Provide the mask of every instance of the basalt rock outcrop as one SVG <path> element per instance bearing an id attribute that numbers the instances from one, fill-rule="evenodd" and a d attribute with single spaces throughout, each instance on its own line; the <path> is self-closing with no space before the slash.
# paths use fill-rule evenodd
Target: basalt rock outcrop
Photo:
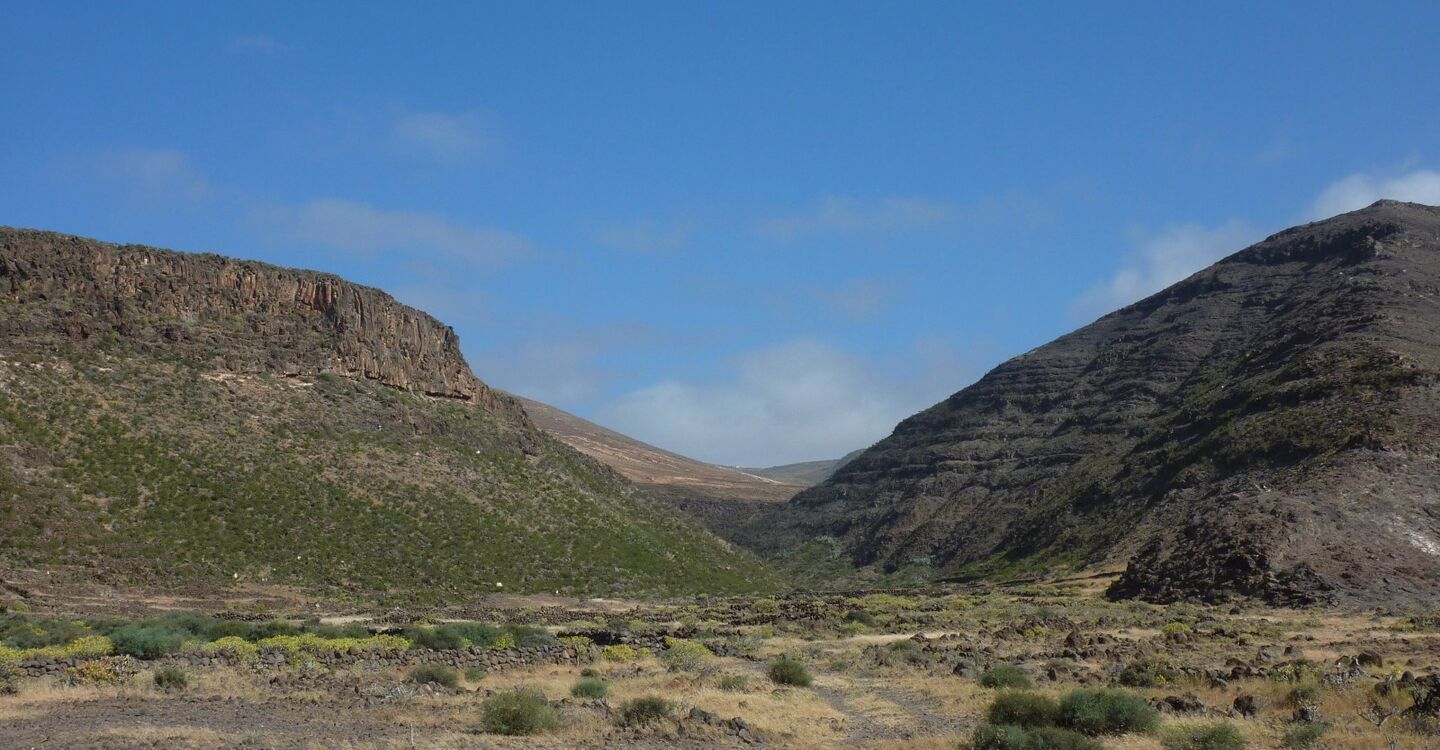
<path id="1" fill-rule="evenodd" d="M 776 553 L 818 536 L 834 537 L 855 565 L 890 568 L 930 565 L 938 577 L 1031 574 L 1049 569 L 1125 569 L 1111 595 L 1164 601 L 1252 596 L 1283 604 L 1440 602 L 1440 389 L 1440 208 L 1383 201 L 1368 208 L 1281 232 L 1141 301 L 1001 365 L 973 385 L 899 424 L 893 433 L 750 529 L 747 542 Z"/>
<path id="2" fill-rule="evenodd" d="M 49 232 L 0 228 L 0 296 L 7 314 L 0 318 L 0 336 L 35 339 L 60 334 L 77 341 L 120 338 L 174 355 L 196 357 L 233 372 L 308 375 L 327 373 L 373 380 L 394 388 L 518 411 L 514 404 L 500 397 L 472 374 L 462 357 L 454 330 L 422 312 L 404 305 L 383 292 L 328 275 L 208 254 L 191 254 L 134 245 L 118 245 Z"/>

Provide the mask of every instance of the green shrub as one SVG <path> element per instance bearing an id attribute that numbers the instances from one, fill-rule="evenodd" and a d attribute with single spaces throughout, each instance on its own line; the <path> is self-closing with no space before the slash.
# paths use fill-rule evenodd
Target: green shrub
<path id="1" fill-rule="evenodd" d="M 1181 674 L 1164 660 L 1151 658 L 1138 660 L 1127 665 L 1116 677 L 1119 684 L 1130 687 L 1147 688 L 1158 687 L 1173 683 Z"/>
<path id="2" fill-rule="evenodd" d="M 1012 691 L 999 693 L 991 704 L 987 712 L 987 719 L 989 723 L 997 725 L 1013 725 L 1026 728 L 1056 725 L 1059 707 L 1054 700 L 1047 696 L 1026 692 Z"/>
<path id="3" fill-rule="evenodd" d="M 523 688 L 499 693 L 485 700 L 481 705 L 482 726 L 488 733 L 513 736 L 536 734 L 554 729 L 558 724 L 558 715 L 540 692 Z"/>
<path id="4" fill-rule="evenodd" d="M 1319 746 L 1319 742 L 1329 727 L 1325 724 L 1313 722 L 1297 722 L 1288 726 L 1282 736 L 1282 746 L 1291 750 L 1310 750 Z"/>
<path id="5" fill-rule="evenodd" d="M 1306 676 L 1295 682 L 1287 697 L 1290 703 L 1297 706 L 1314 704 L 1319 698 L 1322 688 L 1320 681 L 1312 676 Z"/>
<path id="6" fill-rule="evenodd" d="M 770 679 L 776 684 L 803 687 L 808 687 L 812 682 L 812 677 L 804 665 L 787 657 L 782 657 L 772 661 L 769 665 L 767 673 Z"/>
<path id="7" fill-rule="evenodd" d="M 477 666 L 472 666 L 465 669 L 464 674 L 465 679 L 470 682 L 475 683 L 483 681 L 488 675 L 484 669 Z"/>
<path id="8" fill-rule="evenodd" d="M 459 675 L 454 669 L 441 665 L 422 664 L 411 669 L 407 676 L 408 681 L 415 684 L 429 684 L 438 685 L 452 690 L 459 687 Z"/>
<path id="9" fill-rule="evenodd" d="M 1027 732 L 1023 728 L 1013 725 L 982 724 L 976 727 L 972 736 L 972 750 L 1026 750 L 1029 737 Z"/>
<path id="10" fill-rule="evenodd" d="M 629 662 L 638 659 L 641 654 L 640 651 L 626 644 L 613 644 L 602 648 L 601 657 L 604 661 L 617 662 Z"/>
<path id="11" fill-rule="evenodd" d="M 1103 689 L 1077 689 L 1064 694 L 1059 703 L 1059 724 L 1063 727 L 1091 735 L 1119 734 L 1129 732 L 1147 732 L 1153 730 L 1159 722 L 1159 712 L 1140 695 L 1127 690 Z"/>
<path id="12" fill-rule="evenodd" d="M 609 691 L 608 686 L 603 680 L 592 677 L 584 677 L 573 684 L 570 689 L 571 697 L 599 700 L 606 698 Z"/>
<path id="13" fill-rule="evenodd" d="M 1162 635 L 1170 639 L 1174 639 L 1181 635 L 1185 635 L 1192 634 L 1193 630 L 1188 624 L 1181 622 L 1171 622 L 1161 628 Z"/>
<path id="14" fill-rule="evenodd" d="M 177 692 L 185 689 L 189 683 L 186 673 L 177 666 L 166 666 L 155 670 L 153 678 L 156 688 L 166 692 Z"/>
<path id="15" fill-rule="evenodd" d="M 201 644 L 197 649 L 202 653 L 215 655 L 226 656 L 242 661 L 250 661 L 259 657 L 259 646 L 238 636 L 225 636 L 209 643 Z"/>
<path id="16" fill-rule="evenodd" d="M 301 632 L 300 628 L 290 623 L 280 620 L 271 620 L 254 626 L 248 638 L 257 641 L 269 638 L 284 636 L 298 636 Z"/>
<path id="17" fill-rule="evenodd" d="M 673 709 L 670 702 L 658 696 L 651 695 L 624 702 L 621 708 L 621 723 L 627 726 L 639 726 L 653 723 L 661 720 L 668 716 Z"/>
<path id="18" fill-rule="evenodd" d="M 718 682 L 719 689 L 731 692 L 742 692 L 748 690 L 748 678 L 743 675 L 724 675 Z"/>
<path id="19" fill-rule="evenodd" d="M 1073 731 L 1052 727 L 1036 727 L 1029 729 L 1012 725 L 981 724 L 974 732 L 971 745 L 974 750 L 1103 750 L 1103 746 L 1096 740 Z"/>
<path id="20" fill-rule="evenodd" d="M 1032 687 L 1032 681 L 1019 668 L 1009 664 L 1000 664 L 984 672 L 979 679 L 979 683 L 982 687 L 993 688 L 1026 689 Z"/>
<path id="21" fill-rule="evenodd" d="M 118 685 L 126 681 L 116 662 L 109 660 L 93 660 L 82 662 L 68 669 L 65 673 L 71 682 L 78 684 L 105 685 Z"/>
<path id="22" fill-rule="evenodd" d="M 1235 726 L 1227 722 L 1214 723 L 1187 723 L 1171 725 L 1163 732 L 1162 745 L 1168 750 L 1241 750 L 1246 746 L 1243 738 Z"/>
<path id="23" fill-rule="evenodd" d="M 157 625 L 134 623 L 109 632 L 109 637 L 117 653 L 128 655 L 143 659 L 153 659 L 177 652 L 192 635 L 188 631 L 169 628 Z"/>
<path id="24" fill-rule="evenodd" d="M 678 638 L 665 637 L 666 648 L 656 656 L 671 671 L 693 670 L 712 658 L 713 654 L 706 646 L 696 641 Z"/>
<path id="25" fill-rule="evenodd" d="M 1071 730 L 1054 727 L 1037 727 L 1027 730 L 1028 735 L 1025 750 L 1103 750 L 1103 744 L 1090 737 Z"/>

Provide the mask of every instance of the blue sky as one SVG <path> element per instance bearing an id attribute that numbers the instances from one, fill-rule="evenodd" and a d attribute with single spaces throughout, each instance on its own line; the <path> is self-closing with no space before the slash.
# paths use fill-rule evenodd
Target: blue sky
<path id="1" fill-rule="evenodd" d="M 455 326 L 480 378 L 711 462 L 758 465 L 836 456 L 885 436 L 898 420 L 968 384 L 996 364 L 1167 284 L 1274 230 L 1388 197 L 1440 202 L 1440 57 L 1435 54 L 1437 3 L 1102 3 L 1088 13 L 1077 3 L 560 3 L 380 5 L 305 3 L 57 3 L 0 4 L 0 223 L 318 268 L 383 288 Z"/>

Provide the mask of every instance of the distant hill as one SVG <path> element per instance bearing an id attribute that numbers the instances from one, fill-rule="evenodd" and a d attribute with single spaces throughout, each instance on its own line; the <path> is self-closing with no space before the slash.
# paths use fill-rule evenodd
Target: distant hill
<path id="1" fill-rule="evenodd" d="M 768 588 L 773 581 L 763 565 L 634 487 L 619 474 L 547 436 L 527 419 L 519 404 L 476 379 L 465 362 L 453 330 L 380 292 L 328 275 L 218 257 L 104 243 L 61 234 L 0 228 L 0 570 L 62 585 L 67 578 L 164 589 L 258 584 L 297 587 L 370 600 L 464 598 L 495 589 L 620 594 L 741 591 Z"/>
<path id="2" fill-rule="evenodd" d="M 763 509 L 767 504 L 783 502 L 802 489 L 803 485 L 756 475 L 745 470 L 706 463 L 655 447 L 551 406 L 514 395 L 536 425 L 562 442 L 608 466 L 657 497 L 661 497 L 724 536 L 728 536 L 736 525 Z"/>
<path id="3" fill-rule="evenodd" d="M 1433 604 L 1440 599 L 1440 487 L 1440 378 L 1440 208 L 1383 201 L 1369 208 L 1281 232 L 1139 302 L 1003 364 L 946 400 L 901 422 L 889 436 L 843 466 L 832 477 L 752 524 L 748 540 L 775 553 L 819 537 L 838 539 L 838 550 L 854 564 L 888 570 L 928 565 L 937 577 L 1030 575 L 1050 569 L 1124 570 L 1111 595 L 1163 601 L 1252 596 L 1279 603 Z"/>
<path id="4" fill-rule="evenodd" d="M 812 486 L 821 482 L 833 475 L 840 467 L 864 451 L 856 450 L 838 459 L 803 462 L 762 468 L 743 468 L 739 470 L 753 475 L 804 487 Z"/>

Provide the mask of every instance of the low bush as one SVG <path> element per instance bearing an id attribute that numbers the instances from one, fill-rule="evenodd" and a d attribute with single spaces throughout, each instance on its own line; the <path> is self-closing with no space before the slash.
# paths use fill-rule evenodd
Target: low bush
<path id="1" fill-rule="evenodd" d="M 748 690 L 748 678 L 743 675 L 725 675 L 719 679 L 718 684 L 719 689 L 731 692 L 742 692 Z"/>
<path id="2" fill-rule="evenodd" d="M 604 647 L 601 652 L 601 657 L 604 661 L 617 662 L 628 662 L 633 661 L 639 658 L 640 652 L 628 645 L 624 644 L 615 644 Z"/>
<path id="3" fill-rule="evenodd" d="M 667 717 L 673 709 L 672 705 L 669 701 L 657 696 L 651 695 L 624 702 L 621 708 L 621 723 L 627 726 L 641 726 L 659 721 Z"/>
<path id="4" fill-rule="evenodd" d="M 1091 735 L 1103 735 L 1153 731 L 1159 721 L 1159 712 L 1142 696 L 1127 690 L 1102 688 L 1098 689 L 1077 689 L 1064 694 L 1059 703 L 1059 726 Z"/>
<path id="5" fill-rule="evenodd" d="M 427 684 L 438 685 L 452 690 L 459 687 L 459 676 L 455 669 L 440 665 L 421 664 L 411 669 L 406 677 L 409 682 L 422 685 Z"/>
<path id="6" fill-rule="evenodd" d="M 164 666 L 154 671 L 153 682 L 157 688 L 166 692 L 177 692 L 185 689 L 188 685 L 188 677 L 183 670 L 175 666 Z"/>
<path id="7" fill-rule="evenodd" d="M 1162 745 L 1168 750 L 1242 750 L 1245 746 L 1244 739 L 1234 725 L 1227 722 L 1189 723 L 1177 724 L 1167 727 L 1162 736 Z"/>
<path id="8" fill-rule="evenodd" d="M 592 677 L 584 677 L 573 684 L 569 690 L 572 697 L 596 700 L 607 698 L 609 690 L 608 686 L 603 680 Z"/>
<path id="9" fill-rule="evenodd" d="M 528 689 L 518 689 L 499 693 L 485 700 L 481 705 L 481 724 L 487 733 L 513 736 L 537 734 L 554 729 L 558 724 L 558 715 L 540 692 Z"/>
<path id="10" fill-rule="evenodd" d="M 99 685 L 118 685 L 125 681 L 115 662 L 108 660 L 94 660 L 80 663 L 68 669 L 66 674 L 69 681 L 76 684 Z"/>
<path id="11" fill-rule="evenodd" d="M 1008 689 L 1027 689 L 1033 686 L 1030 678 L 1014 665 L 1006 664 L 1000 664 L 984 672 L 979 678 L 979 684 L 983 687 L 995 689 L 1003 688 Z"/>
<path id="12" fill-rule="evenodd" d="M 160 625 L 133 623 L 111 631 L 109 637 L 117 653 L 128 655 L 143 659 L 154 659 L 177 652 L 187 640 L 191 640 L 194 636 L 189 631 L 171 628 Z"/>
<path id="13" fill-rule="evenodd" d="M 768 677 L 776 684 L 803 687 L 808 687 L 812 682 L 812 678 L 809 672 L 803 664 L 787 657 L 782 657 L 772 661 L 769 665 L 767 672 Z"/>
<path id="14" fill-rule="evenodd" d="M 1325 724 L 1316 722 L 1297 722 L 1288 726 L 1282 734 L 1282 746 L 1291 750 L 1309 750 L 1318 747 L 1323 736 L 1329 727 Z"/>
<path id="15" fill-rule="evenodd" d="M 976 750 L 1103 750 L 1103 745 L 1096 740 L 1079 733 L 1054 727 L 1037 727 L 1028 729 L 1012 725 L 981 724 L 972 735 L 972 747 Z"/>
<path id="16" fill-rule="evenodd" d="M 1029 738 L 1028 734 L 1024 728 L 1012 725 L 980 724 L 974 731 L 971 743 L 973 750 L 1026 750 Z"/>
<path id="17" fill-rule="evenodd" d="M 1318 679 L 1311 676 L 1306 676 L 1295 682 L 1287 696 L 1289 702 L 1294 706 L 1311 705 L 1319 699 L 1322 687 Z"/>
<path id="18" fill-rule="evenodd" d="M 696 641 L 678 638 L 665 637 L 666 648 L 656 656 L 670 671 L 680 671 L 696 669 L 713 657 L 713 653 L 703 644 Z"/>
<path id="19" fill-rule="evenodd" d="M 1053 726 L 1057 723 L 1060 709 L 1054 700 L 1047 696 L 1026 692 L 1013 691 L 1000 693 L 992 702 L 987 712 L 987 720 L 993 725 L 1011 725 L 1027 728 Z"/>
<path id="20" fill-rule="evenodd" d="M 227 636 L 199 646 L 199 651 L 206 654 L 226 656 L 243 661 L 248 661 L 257 658 L 260 650 L 258 645 L 237 636 Z"/>
<path id="21" fill-rule="evenodd" d="M 1181 622 L 1171 622 L 1161 628 L 1162 635 L 1171 640 L 1178 639 L 1180 636 L 1192 634 L 1193 630 L 1188 624 Z"/>
<path id="22" fill-rule="evenodd" d="M 464 674 L 465 679 L 469 682 L 478 683 L 484 680 L 488 675 L 485 670 L 477 666 L 472 666 L 465 669 Z"/>
<path id="23" fill-rule="evenodd" d="M 1181 674 L 1165 660 L 1151 658 L 1138 660 L 1127 665 L 1121 670 L 1116 679 L 1119 684 L 1129 687 L 1146 688 L 1160 687 L 1171 683 L 1178 679 Z"/>

